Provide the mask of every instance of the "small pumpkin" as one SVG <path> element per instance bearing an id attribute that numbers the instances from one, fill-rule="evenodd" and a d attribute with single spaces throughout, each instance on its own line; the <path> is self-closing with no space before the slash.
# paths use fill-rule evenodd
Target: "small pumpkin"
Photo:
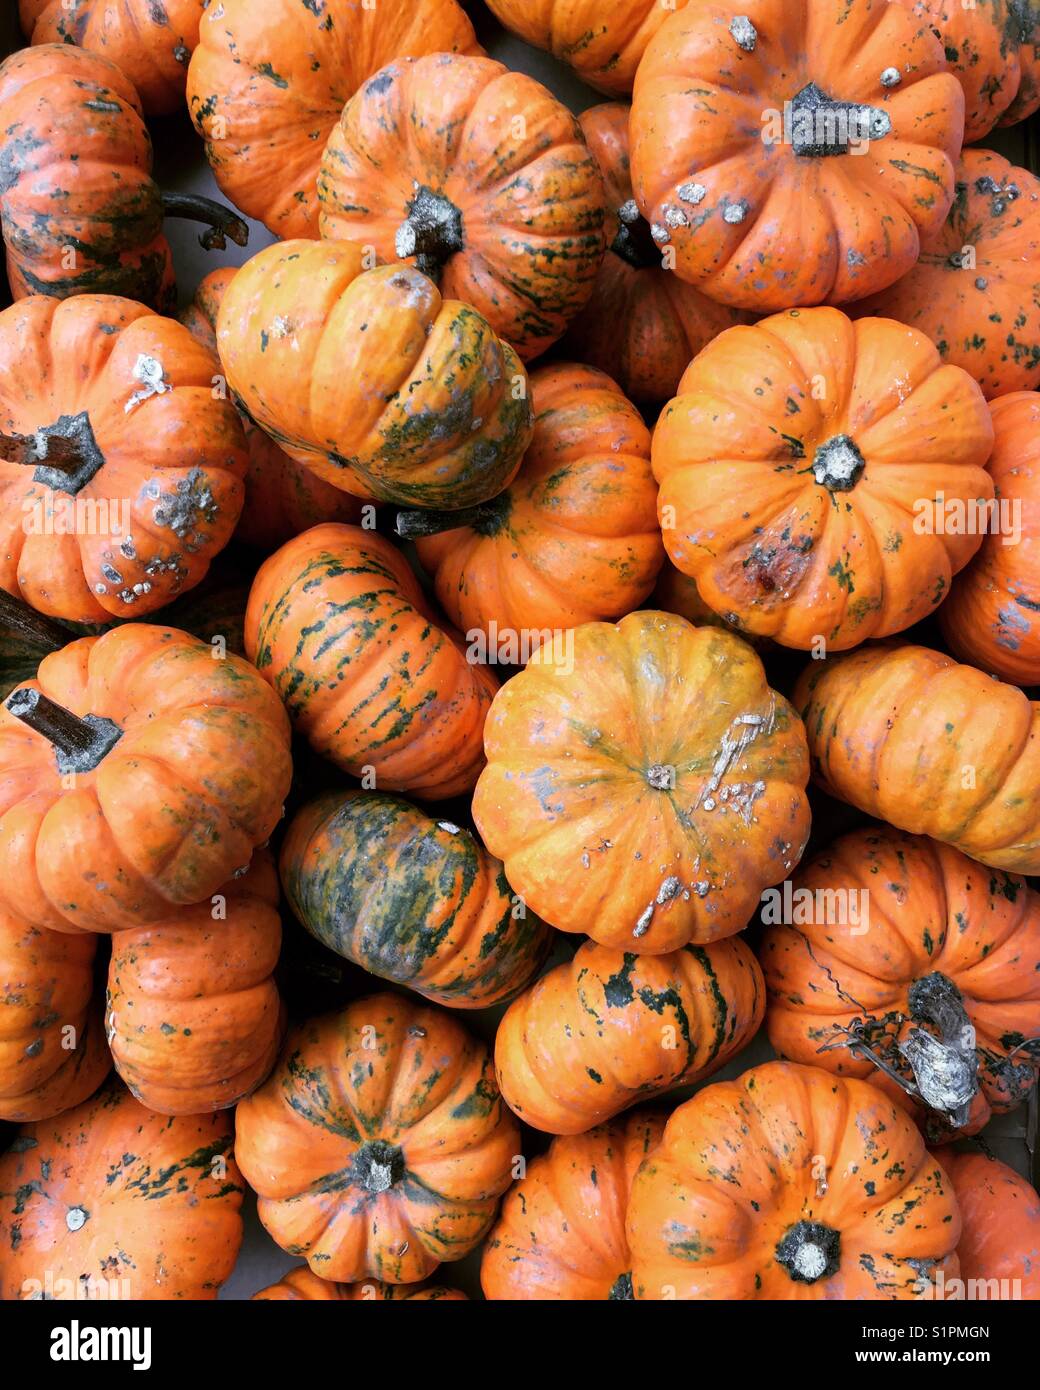
<path id="1" fill-rule="evenodd" d="M 58 43 L 19 51 L 0 64 L 0 128 L 5 131 L 4 173 L 0 190 L 0 227 L 6 247 L 8 276 L 14 299 L 37 293 L 63 298 L 82 293 L 102 293 L 130 297 L 166 314 L 177 301 L 171 250 L 163 231 L 164 216 L 185 217 L 210 224 L 201 244 L 223 248 L 228 237 L 243 246 L 248 238 L 247 225 L 212 200 L 191 195 L 162 193 L 151 177 L 152 148 L 135 89 L 120 70 L 106 58 Z"/>
<path id="2" fill-rule="evenodd" d="M 495 696 L 484 731 L 487 761 L 473 796 L 473 817 L 488 850 L 503 860 L 510 884 L 531 909 L 561 930 L 585 934 L 615 949 L 655 954 L 732 935 L 746 924 L 764 887 L 784 879 L 800 858 L 810 827 L 805 791 L 808 769 L 804 732 L 790 704 L 768 686 L 762 664 L 750 647 L 728 632 L 694 627 L 675 615 L 637 611 L 613 625 L 601 623 L 579 626 L 567 651 L 545 645 Z"/>
<path id="3" fill-rule="evenodd" d="M 540 82 L 484 57 L 438 54 L 417 58 L 399 58 L 376 74 L 352 97 L 329 138 L 318 177 L 321 236 L 373 248 L 383 262 L 408 261 L 439 284 L 444 296 L 470 304 L 526 360 L 550 347 L 589 298 L 604 252 L 605 189 L 576 119 Z"/>
<path id="4" fill-rule="evenodd" d="M 482 729 L 497 682 L 484 668 L 468 663 L 457 641 L 436 625 L 408 562 L 391 543 L 358 527 L 330 524 L 313 528 L 286 544 L 263 564 L 256 576 L 246 613 L 246 652 L 286 706 L 295 729 L 336 766 L 360 778 L 370 768 L 384 791 L 408 790 L 423 798 L 442 799 L 471 789 L 483 762 Z"/>
<path id="5" fill-rule="evenodd" d="M 958 578 L 939 614 L 943 635 L 955 655 L 1004 680 L 1026 686 L 1040 685 L 1040 466 L 1040 395 L 1034 392 L 1013 392 L 990 403 L 996 441 L 987 466 L 996 492 L 994 525 L 988 524 L 980 549 Z"/>
<path id="6" fill-rule="evenodd" d="M 371 1280 L 353 1284 L 334 1283 L 320 1277 L 304 1266 L 289 1271 L 282 1279 L 253 1295 L 253 1300 L 286 1301 L 466 1301 L 466 1295 L 459 1290 L 435 1285 L 394 1285 Z"/>
<path id="7" fill-rule="evenodd" d="M 293 818 L 281 848 L 280 871 L 285 893 L 298 919 L 318 941 L 371 974 L 410 988 L 435 1003 L 463 1009 L 483 1008 L 510 998 L 529 982 L 548 954 L 552 932 L 514 896 L 502 868 L 469 832 L 446 820 L 436 821 L 401 798 L 374 792 L 331 792 L 305 805 Z"/>
<path id="8" fill-rule="evenodd" d="M 317 174 L 324 146 L 347 101 L 366 79 L 392 60 L 407 55 L 448 52 L 479 52 L 471 22 L 455 0 L 419 0 L 375 6 L 334 0 L 262 0 L 222 0 L 205 14 L 188 73 L 187 104 L 220 188 L 241 211 L 263 222 L 280 239 L 318 236 Z"/>
<path id="9" fill-rule="evenodd" d="M 530 1160 L 524 1177 L 506 1194 L 499 1217 L 483 1248 L 480 1283 L 488 1300 L 616 1301 L 633 1299 L 625 1224 L 631 1180 L 644 1157 L 656 1147 L 664 1130 L 665 1116 L 643 1107 L 579 1135 L 555 1137 L 547 1152 Z"/>
<path id="10" fill-rule="evenodd" d="M 442 298 L 434 283 L 410 266 L 364 268 L 364 252 L 352 243 L 291 241 L 270 246 L 254 257 L 234 277 L 224 293 L 217 324 L 218 350 L 230 387 L 255 423 L 322 479 L 354 495 L 416 506 L 458 508 L 486 500 L 511 482 L 532 433 L 525 369 L 510 347 L 498 340 L 484 318 L 466 304 Z"/>
<path id="11" fill-rule="evenodd" d="M 612 950 L 590 941 L 582 944 L 571 961 L 556 966 L 511 1005 L 498 1028 L 495 1051 L 499 1085 L 506 1103 L 526 1123 L 553 1134 L 579 1134 L 642 1099 L 705 1079 L 749 1043 L 762 1021 L 766 998 L 761 972 L 752 951 L 740 937 L 654 956 Z"/>
<path id="12" fill-rule="evenodd" d="M 216 661 L 212 647 L 177 630 L 130 623 L 100 636 L 79 639 L 43 659 L 36 681 L 16 689 L 0 709 L 0 903 L 35 925 L 66 931 L 113 931 L 164 918 L 173 904 L 189 904 L 209 897 L 264 844 L 277 824 L 291 777 L 288 722 L 281 704 L 249 664 L 232 655 Z"/>
<path id="13" fill-rule="evenodd" d="M 630 1195 L 627 1227 L 635 1298 L 651 1300 L 908 1300 L 925 1296 L 939 1271 L 948 1279 L 958 1273 L 956 1250 L 962 1224 L 950 1181 L 906 1113 L 869 1083 L 836 1077 L 817 1068 L 774 1062 L 748 1070 L 738 1080 L 711 1084 L 673 1112 L 660 1143 L 635 1174 Z"/>
<path id="14" fill-rule="evenodd" d="M 957 1249 L 961 1278 L 967 1286 L 967 1298 L 995 1297 L 1040 1301 L 1040 1197 L 1030 1183 L 1006 1164 L 983 1153 L 943 1151 L 940 1159 L 953 1185 L 962 1219 L 962 1232 Z M 993 1289 L 992 1281 L 1009 1281 Z"/>
<path id="15" fill-rule="evenodd" d="M 962 144 L 964 97 L 931 28 L 886 0 L 808 0 L 793 13 L 788 0 L 723 0 L 712 6 L 692 4 L 667 17 L 647 47 L 636 76 L 631 117 L 631 157 L 634 194 L 659 247 L 673 251 L 676 274 L 719 302 L 762 313 L 795 307 L 856 300 L 883 289 L 912 268 L 925 238 L 941 226 L 954 196 L 954 163 Z"/>
<path id="16" fill-rule="evenodd" d="M 955 197 L 946 221 L 923 239 L 920 260 L 900 280 L 859 307 L 861 311 L 885 315 L 916 328 L 936 343 L 944 361 L 967 370 L 976 380 L 988 399 L 1040 385 L 1040 274 L 1035 270 L 1040 253 L 1040 180 L 992 151 L 968 148 L 957 163 Z"/>
<path id="17" fill-rule="evenodd" d="M 166 1117 L 148 1111 L 115 1081 L 90 1100 L 58 1117 L 22 1127 L 8 1153 L 0 1158 L 0 1297 L 9 1302 L 22 1298 L 55 1299 L 212 1300 L 234 1266 L 242 1236 L 243 1184 L 234 1158 L 229 1116 L 213 1115 Z"/>
<path id="18" fill-rule="evenodd" d="M 894 827 L 942 841 L 981 863 L 1013 873 L 1040 874 L 1040 706 L 1021 691 L 926 647 L 881 645 L 810 664 L 798 681 L 793 700 L 804 720 L 815 781 L 827 792 Z"/>
<path id="19" fill-rule="evenodd" d="M 103 55 L 119 67 L 140 94 L 144 110 L 150 115 L 165 115 L 180 110 L 183 102 L 187 69 L 191 54 L 198 41 L 200 22 L 207 0 L 86 0 L 18 0 L 22 27 L 33 45 L 53 43 L 76 46 Z"/>
<path id="20" fill-rule="evenodd" d="M 980 1127 L 994 1114 L 1010 1111 L 1027 1099 L 1037 1079 L 1037 1065 L 1022 1046 L 1040 1035 L 1040 897 L 1019 877 L 983 867 L 947 845 L 885 828 L 856 831 L 841 838 L 793 875 L 790 911 L 767 910 L 768 925 L 759 950 L 769 996 L 766 1024 L 773 1049 L 782 1057 L 873 1081 L 898 1101 L 909 1091 L 927 1114 L 933 1139 Z"/>
<path id="21" fill-rule="evenodd" d="M 160 1114 L 189 1115 L 228 1108 L 262 1082 L 274 1067 L 284 1033 L 284 1013 L 273 976 L 281 941 L 277 871 L 268 850 L 257 851 L 247 874 L 224 885 L 215 897 L 147 925 L 116 933 L 109 965 L 105 1025 L 116 1069 L 138 1101 Z"/>
<path id="22" fill-rule="evenodd" d="M 98 939 L 92 935 L 71 936 L 36 927 L 0 908 L 0 1118 L 19 1122 L 50 1118 L 82 1102 L 97 1089 L 111 1064 L 105 1045 L 99 1002 L 94 999 L 94 961 Z"/>
<path id="23" fill-rule="evenodd" d="M 462 515 L 463 527 L 454 527 L 452 514 L 419 512 L 399 514 L 398 533 L 418 536 L 418 557 L 433 578 L 438 601 L 454 625 L 471 637 L 479 630 L 489 637 L 489 654 L 499 640 L 527 634 L 531 646 L 549 633 L 588 622 L 617 618 L 639 606 L 650 591 L 664 555 L 656 516 L 656 487 L 650 467 L 650 435 L 638 413 L 609 377 L 591 367 L 556 363 L 536 369 L 529 380 L 536 428 L 518 474 L 506 491 Z"/>
<path id="24" fill-rule="evenodd" d="M 583 135 L 599 167 L 607 194 L 606 251 L 589 302 L 571 323 L 562 345 L 565 352 L 608 373 L 635 402 L 662 402 L 672 397 L 691 358 L 719 333 L 747 318 L 742 312 L 714 302 L 668 269 L 633 196 L 629 155 L 629 107 L 623 103 L 608 103 L 586 110 L 579 119 Z M 654 13 L 664 17 L 664 8 L 655 4 Z"/>
<path id="25" fill-rule="evenodd" d="M 257 1197 L 262 1224 L 282 1248 L 304 1256 L 312 1271 L 331 1281 L 351 1283 L 373 1278 L 392 1284 L 410 1284 L 428 1277 L 442 1261 L 459 1260 L 479 1244 L 492 1221 L 519 1151 L 519 1129 L 499 1096 L 490 1055 L 450 1015 L 397 995 L 383 994 L 353 1002 L 344 1011 L 307 1022 L 291 1032 L 277 1069 L 264 1086 L 237 1106 L 236 1156 Z"/>
<path id="26" fill-rule="evenodd" d="M 819 308 L 782 314 L 722 333 L 692 361 L 654 433 L 652 455 L 665 545 L 673 564 L 696 580 L 700 597 L 729 622 L 792 647 L 838 650 L 903 630 L 926 616 L 948 594 L 951 576 L 966 565 L 982 541 L 975 528 L 942 528 L 931 519 L 946 499 L 967 510 L 993 499 L 993 482 L 985 468 L 994 432 L 982 393 L 965 371 L 942 363 L 935 346 L 917 331 L 883 318 L 851 321 L 837 309 Z"/>

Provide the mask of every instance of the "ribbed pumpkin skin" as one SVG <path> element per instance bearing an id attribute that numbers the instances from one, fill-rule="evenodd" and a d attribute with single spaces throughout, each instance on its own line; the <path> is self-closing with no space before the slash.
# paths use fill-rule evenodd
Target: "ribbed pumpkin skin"
<path id="1" fill-rule="evenodd" d="M 124 732 L 94 770 L 62 778 L 51 743 L 0 706 L 0 903 L 35 924 L 58 930 L 113 931 L 168 917 L 170 906 L 208 899 L 267 840 L 277 824 L 291 777 L 288 721 L 277 699 L 248 663 L 232 655 L 215 661 L 211 647 L 177 630 L 130 623 L 96 638 L 81 638 L 43 660 L 35 687 L 77 716 L 89 713 L 111 720 Z"/>
<path id="2" fill-rule="evenodd" d="M 819 308 L 782 314 L 721 334 L 691 363 L 655 430 L 652 454 L 664 540 L 672 563 L 695 579 L 702 599 L 731 622 L 792 647 L 811 649 L 823 638 L 831 651 L 898 632 L 927 616 L 948 592 L 952 575 L 964 567 L 981 543 L 980 535 L 920 528 L 920 507 L 940 492 L 950 502 L 992 499 L 993 483 L 985 468 L 994 433 L 982 393 L 965 371 L 942 363 L 936 347 L 920 333 L 885 318 L 851 321 L 837 309 Z"/>
<path id="3" fill-rule="evenodd" d="M 436 625 L 406 559 L 390 542 L 360 528 L 330 524 L 316 527 L 286 544 L 263 564 L 254 581 L 246 616 L 246 648 L 250 659 L 283 700 L 295 729 L 323 756 L 356 777 L 371 767 L 382 791 L 408 790 L 423 798 L 440 799 L 471 790 L 483 762 L 482 729 L 497 683 L 488 670 L 468 663 L 456 642 Z"/>
<path id="4" fill-rule="evenodd" d="M 183 326 L 128 299 L 84 293 L 63 301 L 41 295 L 20 300 L 0 314 L 0 432 L 28 436 L 58 423 L 61 417 L 85 414 L 102 460 L 91 478 L 73 496 L 36 480 L 38 467 L 0 460 L 0 587 L 48 615 L 75 622 L 99 623 L 148 615 L 200 581 L 233 532 L 242 505 L 247 453 L 234 405 L 212 396 L 213 361 Z M 151 389 L 148 363 L 162 370 L 162 389 Z M 80 459 L 90 461 L 90 441 L 80 441 Z M 74 508 L 86 508 L 82 522 Z"/>
<path id="5" fill-rule="evenodd" d="M 345 104 L 363 82 L 390 61 L 401 56 L 455 51 L 480 53 L 470 20 L 455 0 L 420 0 L 371 6 L 328 0 L 262 0 L 222 0 L 218 8 L 211 5 L 201 24 L 199 45 L 189 66 L 187 94 L 189 112 L 202 137 L 218 184 L 236 206 L 282 238 L 318 236 L 317 174 L 324 146 Z"/>
<path id="6" fill-rule="evenodd" d="M 793 700 L 805 723 L 815 781 L 831 794 L 896 827 L 946 842 L 979 862 L 1014 873 L 1040 873 L 1040 707 L 1016 687 L 1003 684 L 928 648 L 909 645 L 901 647 L 881 646 L 810 664 L 798 681 Z"/>
<path id="7" fill-rule="evenodd" d="M 512 997 L 538 970 L 550 948 L 551 930 L 514 898 L 500 862 L 490 857 L 473 835 L 446 821 L 437 822 L 406 801 L 380 793 L 332 792 L 308 804 L 295 815 L 283 842 L 279 866 L 285 893 L 299 921 L 324 945 L 374 975 L 408 987 L 433 1002 L 460 1009 L 483 1008 Z"/>
<path id="8" fill-rule="evenodd" d="M 712 6 L 692 4 L 667 18 L 646 49 L 635 80 L 631 121 L 633 187 L 639 207 L 656 230 L 655 241 L 674 250 L 676 274 L 720 302 L 761 312 L 860 299 L 891 284 L 915 264 L 922 239 L 942 224 L 954 194 L 954 162 L 962 145 L 964 98 L 931 28 L 885 0 L 806 0 L 794 13 L 788 0 L 721 0 Z M 836 102 L 870 105 L 889 129 L 870 138 L 868 149 L 802 153 L 795 118 L 814 88 Z M 786 101 L 793 103 L 792 138 L 783 139 L 763 122 L 767 112 L 784 113 Z M 732 28 L 739 19 L 751 22 L 756 34 L 740 43 Z M 887 88 L 880 78 L 894 66 L 902 80 Z"/>
<path id="9" fill-rule="evenodd" d="M 598 165 L 607 194 L 606 251 L 589 302 L 572 323 L 562 343 L 565 352 L 606 372 L 636 402 L 662 402 L 673 396 L 690 359 L 723 330 L 745 320 L 746 314 L 712 301 L 663 266 L 661 250 L 653 244 L 648 226 L 634 202 L 629 159 L 629 106 L 621 103 L 608 103 L 585 111 L 579 119 L 584 137 Z M 667 13 L 655 3 L 653 13 L 662 17 Z"/>
<path id="10" fill-rule="evenodd" d="M 33 1295 L 24 1282 L 53 1279 L 56 1298 L 130 1298 L 134 1300 L 212 1300 L 234 1266 L 242 1236 L 242 1180 L 233 1155 L 230 1117 L 215 1115 L 169 1118 L 148 1111 L 115 1081 L 91 1100 L 57 1118 L 24 1127 L 0 1163 L 0 1295 L 6 1302 Z"/>
<path id="11" fill-rule="evenodd" d="M 503 860 L 510 884 L 533 910 L 561 930 L 581 933 L 614 948 L 655 955 L 731 935 L 745 926 L 764 886 L 784 879 L 800 858 L 809 831 L 809 810 L 803 790 L 809 773 L 804 731 L 788 701 L 769 688 L 761 663 L 749 646 L 730 633 L 694 627 L 675 615 L 639 611 L 614 624 L 586 624 L 574 630 L 571 653 L 544 646 L 495 696 L 484 731 L 487 764 L 472 800 L 474 821 L 489 851 Z"/>
<path id="12" fill-rule="evenodd" d="M 528 1124 L 553 1134 L 579 1134 L 640 1100 L 706 1078 L 749 1043 L 762 1021 L 766 995 L 758 961 L 740 937 L 657 956 L 638 956 L 585 942 L 571 961 L 555 967 L 511 1005 L 498 1029 L 495 1052 L 500 1089 L 508 1105 Z"/>
<path id="13" fill-rule="evenodd" d="M 640 1108 L 614 1122 L 594 1127 L 584 1134 L 554 1138 L 547 1153 L 529 1160 L 526 1174 L 505 1197 L 499 1218 L 484 1246 L 480 1281 L 487 1300 L 594 1301 L 631 1299 L 630 1262 L 625 1227 L 629 1189 L 637 1167 L 660 1140 L 665 1124 L 664 1114 Z"/>
<path id="14" fill-rule="evenodd" d="M 537 81 L 484 57 L 440 54 L 413 59 L 401 58 L 385 67 L 352 97 L 328 140 L 318 179 L 321 236 L 374 247 L 381 261 L 392 263 L 404 257 L 436 279 L 445 297 L 471 305 L 526 360 L 549 348 L 588 300 L 604 253 L 605 190 L 576 118 Z M 458 228 L 428 227 L 428 216 L 412 210 L 421 190 L 439 200 L 437 215 L 461 216 Z"/>
<path id="15" fill-rule="evenodd" d="M 478 1244 L 493 1221 L 499 1197 L 509 1185 L 514 1157 L 520 1153 L 518 1127 L 499 1096 L 488 1051 L 447 1014 L 396 995 L 380 994 L 353 1003 L 340 1013 L 318 1018 L 292 1030 L 276 1071 L 260 1090 L 239 1104 L 236 1114 L 236 1157 L 258 1197 L 259 1219 L 282 1248 L 305 1257 L 312 1271 L 330 1280 L 348 1283 L 374 1278 L 393 1284 L 413 1283 L 428 1277 L 441 1262 L 460 1259 Z"/>
<path id="16" fill-rule="evenodd" d="M 656 516 L 656 487 L 650 467 L 650 437 L 641 417 L 611 379 L 593 368 L 572 363 L 536 368 L 530 380 L 536 428 L 517 477 L 506 491 L 484 505 L 478 523 L 417 541 L 419 557 L 433 577 L 438 600 L 453 624 L 467 634 L 495 623 L 499 633 L 568 628 L 584 623 L 617 618 L 639 606 L 650 591 L 664 555 Z"/>
<path id="17" fill-rule="evenodd" d="M 962 1233 L 957 1249 L 962 1280 L 1011 1280 L 1011 1297 L 1040 1302 L 1040 1197 L 1028 1181 L 1004 1163 L 977 1152 L 960 1153 L 943 1150 L 940 1160 L 952 1183 L 962 1217 Z M 987 1295 L 976 1291 L 976 1299 Z"/>
<path id="18" fill-rule="evenodd" d="M 961 154 L 956 171 L 956 195 L 946 221 L 923 240 L 920 260 L 897 283 L 856 308 L 894 318 L 919 330 L 938 345 L 944 361 L 969 371 L 989 399 L 1040 385 L 1040 271 L 1040 180 L 990 150 L 967 149 Z"/>
<path id="19" fill-rule="evenodd" d="M 241 418 L 249 456 L 244 503 L 234 538 L 269 553 L 296 535 L 324 521 L 351 523 L 361 520 L 361 506 L 357 499 L 337 488 L 294 459 L 242 413 Z M 210 350 L 220 368 L 216 339 L 216 326 L 221 300 L 237 269 L 229 266 L 213 270 L 201 281 L 193 301 L 179 316 L 196 339 Z"/>
<path id="20" fill-rule="evenodd" d="M 919 1296 L 938 1269 L 949 1279 L 958 1273 L 956 1249 L 961 1223 L 950 1182 L 939 1163 L 930 1157 L 910 1117 L 874 1087 L 862 1081 L 836 1078 L 819 1069 L 774 1062 L 747 1071 L 739 1080 L 711 1084 L 673 1112 L 661 1142 L 637 1172 L 631 1191 L 627 1225 L 635 1298 L 650 1300 L 909 1300 Z M 839 1237 L 839 1267 L 810 1279 L 795 1279 L 778 1257 L 777 1245 L 804 1223 L 818 1224 Z"/>
<path id="21" fill-rule="evenodd" d="M 258 850 L 246 875 L 222 887 L 219 908 L 212 900 L 180 910 L 166 920 L 116 934 L 108 975 L 106 1029 L 117 1071 L 137 1099 L 160 1114 L 191 1115 L 228 1108 L 266 1079 L 277 1058 L 284 1029 L 284 1014 L 273 975 L 282 942 L 277 872 L 269 851 Z"/>
<path id="22" fill-rule="evenodd" d="M 497 494 L 514 476 L 531 435 L 531 411 L 524 368 L 515 354 L 468 305 L 442 298 L 434 283 L 410 266 L 384 266 L 364 271 L 362 249 L 348 242 L 309 242 L 300 240 L 268 246 L 237 273 L 223 296 L 217 324 L 218 349 L 230 388 L 256 423 L 322 479 L 354 495 L 412 506 L 457 508 L 477 503 Z"/>
<path id="23" fill-rule="evenodd" d="M 82 1102 L 100 1085 L 110 1066 L 101 1023 L 99 1001 L 94 1001 L 93 965 L 97 942 L 94 936 L 74 937 L 35 927 L 0 908 L 0 1119 L 21 1122 L 49 1118 Z M 67 1051 L 63 1046 L 67 1026 L 74 1030 L 75 1047 Z"/>
<path id="24" fill-rule="evenodd" d="M 1025 686 L 1040 685 L 1040 447 L 1040 396 L 1035 392 L 1014 392 L 991 403 L 995 433 L 995 445 L 987 466 L 1002 506 L 1019 509 L 1020 538 L 988 530 L 975 557 L 954 583 L 950 596 L 939 612 L 944 639 L 957 656 L 1002 679 Z"/>
<path id="25" fill-rule="evenodd" d="M 102 55 L 119 67 L 140 94 L 143 109 L 150 115 L 160 115 L 179 110 L 183 101 L 187 67 L 192 50 L 197 43 L 205 0 L 106 0 L 18 0 L 22 26 L 33 45 L 50 43 L 73 44 Z"/>
<path id="26" fill-rule="evenodd" d="M 290 1271 L 279 1281 L 253 1295 L 253 1301 L 468 1301 L 465 1294 L 458 1290 L 436 1285 L 394 1285 L 371 1281 L 351 1284 L 335 1283 L 322 1279 L 305 1266 Z"/>
<path id="27" fill-rule="evenodd" d="M 981 1095 L 972 1117 L 972 1129 L 1025 1101 L 1036 1079 L 1036 1069 L 1024 1052 L 1006 1066 L 1007 1053 L 1040 1032 L 1040 898 L 1020 877 L 985 868 L 948 846 L 884 828 L 858 831 L 843 837 L 795 873 L 793 887 L 821 894 L 838 889 L 837 898 L 814 898 L 814 902 L 866 902 L 868 920 L 839 924 L 817 910 L 807 914 L 818 920 L 768 926 L 758 950 L 769 993 L 766 1023 L 772 1047 L 784 1058 L 871 1081 L 905 1105 L 904 1093 L 865 1058 L 844 1049 L 819 1051 L 855 1018 L 876 1024 L 888 1040 L 904 1035 L 905 1025 L 884 1026 L 885 1015 L 910 1016 L 908 994 L 915 981 L 936 972 L 956 984 L 977 1037 Z M 882 1038 L 881 1054 L 892 1061 Z"/>
<path id="28" fill-rule="evenodd" d="M 152 150 L 136 91 L 120 70 L 107 60 L 80 49 L 51 45 L 19 51 L 0 65 L 0 129 L 5 130 L 5 168 L 0 213 L 12 297 L 42 294 L 63 298 L 84 292 L 127 296 L 167 313 L 176 299 L 172 255 L 162 229 L 164 215 L 158 187 L 151 178 Z"/>

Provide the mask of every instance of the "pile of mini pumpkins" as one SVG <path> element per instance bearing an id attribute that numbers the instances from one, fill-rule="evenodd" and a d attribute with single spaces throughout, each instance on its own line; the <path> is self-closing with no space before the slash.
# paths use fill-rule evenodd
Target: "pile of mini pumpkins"
<path id="1" fill-rule="evenodd" d="M 8 1131 L 0 1164 L 0 1297 L 212 1299 L 236 1263 L 247 1184 L 273 1241 L 305 1262 L 258 1299 L 464 1298 L 430 1277 L 477 1249 L 488 1299 L 909 1299 L 940 1295 L 943 1280 L 1006 1278 L 1040 1299 L 1040 1201 L 1026 1181 L 967 1138 L 1034 1095 L 1040 1056 L 1040 744 L 1040 480 L 1040 182 L 975 142 L 1040 107 L 1040 17 L 1016 0 L 972 6 L 922 0 L 487 0 L 496 19 L 610 99 L 576 117 L 540 83 L 487 57 L 457 0 L 20 0 L 27 45 L 0 66 L 0 215 L 13 303 L 0 317 L 0 1106 Z M 186 106 L 227 204 L 159 191 L 146 121 Z M 215 250 L 261 221 L 277 239 L 241 266 L 213 269 L 180 316 L 165 217 L 195 217 Z M 777 1059 L 666 1101 L 736 1058 L 764 1024 Z M 489 1049 L 464 1014 L 494 1006 L 497 1032 Z"/>

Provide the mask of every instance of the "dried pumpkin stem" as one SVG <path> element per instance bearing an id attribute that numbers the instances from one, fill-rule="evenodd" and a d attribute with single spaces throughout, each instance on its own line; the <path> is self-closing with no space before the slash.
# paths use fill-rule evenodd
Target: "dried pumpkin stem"
<path id="1" fill-rule="evenodd" d="M 0 590 L 0 638 L 22 638 L 57 651 L 72 639 L 72 633 L 17 599 L 5 591 Z"/>
<path id="2" fill-rule="evenodd" d="M 122 735 L 122 730 L 109 719 L 89 714 L 81 718 L 36 689 L 20 688 L 12 693 L 5 702 L 7 710 L 22 722 L 48 740 L 54 748 L 59 774 L 88 772 L 96 768 Z"/>
<path id="3" fill-rule="evenodd" d="M 421 510 L 403 510 L 398 512 L 395 521 L 395 534 L 406 539 L 428 537 L 459 528 L 473 529 L 486 536 L 495 534 L 504 523 L 509 511 L 507 493 L 483 503 L 453 511 L 437 509 Z"/>
<path id="4" fill-rule="evenodd" d="M 62 415 L 55 423 L 38 428 L 32 435 L 0 434 L 0 457 L 3 461 L 34 469 L 34 481 L 53 490 L 75 495 L 89 482 L 103 466 L 105 461 L 92 430 L 88 414 L 84 411 L 76 415 Z"/>
<path id="5" fill-rule="evenodd" d="M 249 231 L 247 224 L 229 209 L 216 201 L 200 195 L 164 192 L 160 197 L 166 217 L 176 217 L 207 224 L 208 229 L 199 236 L 200 243 L 206 250 L 226 248 L 227 238 L 241 247 L 248 243 Z"/>

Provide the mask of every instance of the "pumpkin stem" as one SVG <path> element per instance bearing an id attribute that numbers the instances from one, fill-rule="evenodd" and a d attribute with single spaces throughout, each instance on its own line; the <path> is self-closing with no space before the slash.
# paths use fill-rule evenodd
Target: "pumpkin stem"
<path id="1" fill-rule="evenodd" d="M 0 589 L 0 635 L 25 639 L 54 651 L 58 650 L 72 640 L 72 632 L 23 603 L 5 591 Z"/>
<path id="2" fill-rule="evenodd" d="M 383 1140 L 374 1140 L 362 1144 L 355 1153 L 351 1166 L 350 1174 L 352 1182 L 372 1193 L 385 1192 L 401 1180 L 405 1172 L 404 1154 L 400 1148 Z"/>
<path id="3" fill-rule="evenodd" d="M 445 263 L 465 246 L 461 210 L 445 196 L 415 181 L 413 197 L 408 204 L 408 216 L 397 230 L 395 237 L 395 251 L 400 259 L 414 258 L 418 269 L 436 282 Z"/>
<path id="4" fill-rule="evenodd" d="M 822 1224 L 803 1220 L 788 1229 L 776 1246 L 775 1258 L 786 1269 L 793 1282 L 810 1284 L 833 1276 L 840 1269 L 840 1233 Z"/>
<path id="5" fill-rule="evenodd" d="M 122 730 L 109 719 L 89 714 L 80 718 L 39 691 L 25 687 L 15 690 L 4 704 L 10 713 L 49 741 L 54 746 L 58 770 L 61 775 L 88 772 L 96 768 L 122 735 Z"/>
<path id="6" fill-rule="evenodd" d="M 652 237 L 650 225 L 642 215 L 634 198 L 630 198 L 617 209 L 618 228 L 609 250 L 637 269 L 662 266 L 661 252 Z"/>
<path id="7" fill-rule="evenodd" d="M 507 492 L 486 502 L 454 511 L 433 509 L 425 510 L 403 510 L 396 513 L 395 532 L 400 537 L 408 539 L 432 536 L 447 531 L 460 528 L 470 528 L 485 536 L 493 536 L 505 525 L 512 506 Z"/>
<path id="8" fill-rule="evenodd" d="M 816 482 L 834 492 L 851 491 L 856 485 L 866 466 L 863 456 L 853 439 L 847 435 L 841 434 L 833 437 L 817 448 L 811 468 Z"/>
<path id="9" fill-rule="evenodd" d="M 785 130 L 796 156 L 814 158 L 843 155 L 867 140 L 883 138 L 891 131 L 891 120 L 885 109 L 864 104 L 834 100 L 811 81 L 790 100 L 789 131 Z"/>
<path id="10" fill-rule="evenodd" d="M 0 460 L 34 469 L 33 481 L 56 491 L 62 491 L 75 496 L 96 474 L 106 461 L 98 446 L 87 413 L 81 412 L 75 416 L 63 415 L 54 423 L 37 429 L 32 435 L 0 434 Z"/>
<path id="11" fill-rule="evenodd" d="M 634 1296 L 631 1272 L 625 1272 L 618 1276 L 608 1294 L 608 1301 L 634 1301 Z"/>
<path id="12" fill-rule="evenodd" d="M 246 223 L 229 209 L 214 200 L 198 195 L 165 192 L 160 196 L 166 217 L 176 217 L 207 224 L 208 230 L 200 234 L 199 241 L 204 250 L 225 249 L 228 237 L 238 246 L 246 246 L 249 236 L 249 229 Z"/>

